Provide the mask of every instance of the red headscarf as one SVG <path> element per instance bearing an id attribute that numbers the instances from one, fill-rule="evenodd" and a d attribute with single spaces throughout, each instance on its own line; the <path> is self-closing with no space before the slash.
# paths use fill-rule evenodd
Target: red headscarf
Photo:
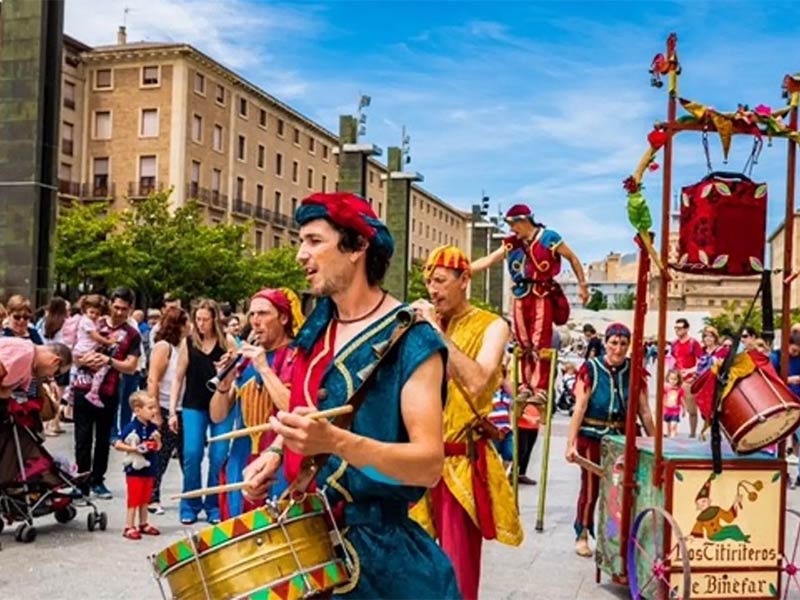
<path id="1" fill-rule="evenodd" d="M 281 289 L 265 288 L 260 290 L 251 297 L 251 301 L 257 298 L 265 299 L 272 303 L 280 314 L 287 317 L 286 331 L 291 335 L 293 331 L 293 319 L 291 303 L 287 295 Z"/>

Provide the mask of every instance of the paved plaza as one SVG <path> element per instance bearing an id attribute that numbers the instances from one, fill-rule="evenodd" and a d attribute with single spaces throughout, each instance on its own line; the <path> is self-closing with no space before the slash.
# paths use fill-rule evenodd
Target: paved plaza
<path id="1" fill-rule="evenodd" d="M 124 483 L 119 453 L 113 451 L 108 483 L 116 498 L 109 501 L 97 500 L 98 506 L 109 514 L 108 531 L 89 533 L 86 527 L 86 511 L 81 511 L 77 520 L 67 525 L 58 525 L 51 515 L 38 520 L 39 537 L 33 544 L 19 544 L 13 538 L 14 527 L 7 527 L 0 537 L 3 548 L 0 552 L 0 598 L 17 598 L 54 600 L 62 598 L 99 599 L 130 598 L 132 591 L 137 599 L 157 600 L 160 595 L 146 558 L 149 554 L 160 550 L 183 535 L 183 526 L 179 525 L 175 502 L 165 501 L 166 514 L 152 520 L 163 531 L 160 537 L 131 541 L 122 538 L 121 533 L 124 522 Z M 578 489 L 578 469 L 563 460 L 567 417 L 560 414 L 554 421 L 545 528 L 540 534 L 534 530 L 539 486 L 520 486 L 520 504 L 527 537 L 521 547 L 513 548 L 494 543 L 484 543 L 481 597 L 487 599 L 595 600 L 628 598 L 626 589 L 606 581 L 597 586 L 593 560 L 577 557 L 573 551 L 573 532 L 574 504 Z M 176 462 L 172 462 L 164 481 L 163 497 L 167 499 L 179 490 L 181 473 Z M 71 425 L 68 434 L 47 440 L 48 446 L 54 454 L 71 455 Z M 789 505 L 800 508 L 800 490 L 789 492 Z M 541 446 L 538 444 L 532 461 L 535 465 L 534 475 L 538 480 Z"/>

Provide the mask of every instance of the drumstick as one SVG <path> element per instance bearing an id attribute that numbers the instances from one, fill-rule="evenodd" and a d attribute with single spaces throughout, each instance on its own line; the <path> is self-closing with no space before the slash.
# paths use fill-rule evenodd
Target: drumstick
<path id="1" fill-rule="evenodd" d="M 170 498 L 174 500 L 195 498 L 213 494 L 225 493 L 227 492 L 240 490 L 248 486 L 250 482 L 237 482 L 239 483 L 234 483 L 203 488 L 175 495 Z"/>
<path id="2" fill-rule="evenodd" d="M 207 439 L 209 443 L 237 438 L 247 436 L 251 434 L 270 430 L 272 427 L 268 422 L 250 427 L 236 430 Z M 353 411 L 352 405 L 345 405 L 335 408 L 311 413 L 304 416 L 313 419 L 324 419 L 350 413 Z"/>
<path id="3" fill-rule="evenodd" d="M 594 462 L 582 456 L 578 455 L 574 455 L 574 462 L 582 468 L 587 470 L 592 473 L 602 478 L 605 474 L 601 466 Z"/>

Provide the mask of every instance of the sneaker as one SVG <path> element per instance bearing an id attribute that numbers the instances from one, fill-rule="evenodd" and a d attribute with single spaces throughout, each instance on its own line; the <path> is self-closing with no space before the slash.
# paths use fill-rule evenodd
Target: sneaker
<path id="1" fill-rule="evenodd" d="M 525 485 L 535 485 L 537 484 L 536 480 L 532 479 L 525 475 L 520 475 L 518 479 L 518 483 Z"/>
<path id="2" fill-rule="evenodd" d="M 99 484 L 92 487 L 92 494 L 97 497 L 101 499 L 112 499 L 113 495 L 109 489 L 103 484 Z"/>
<path id="3" fill-rule="evenodd" d="M 148 505 L 148 513 L 156 515 L 164 515 L 165 512 L 162 506 L 157 502 Z"/>

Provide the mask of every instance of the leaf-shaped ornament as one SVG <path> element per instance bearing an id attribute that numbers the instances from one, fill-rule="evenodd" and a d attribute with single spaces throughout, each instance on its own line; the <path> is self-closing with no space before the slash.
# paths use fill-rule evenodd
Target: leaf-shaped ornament
<path id="1" fill-rule="evenodd" d="M 727 196 L 731 196 L 731 191 L 728 185 L 722 182 L 718 182 L 714 184 L 717 191 L 720 195 Z"/>
<path id="2" fill-rule="evenodd" d="M 758 199 L 763 197 L 766 196 L 767 192 L 767 184 L 760 184 L 756 189 L 754 193 L 754 198 Z"/>
<path id="3" fill-rule="evenodd" d="M 716 257 L 712 264 L 712 268 L 717 269 L 721 269 L 725 267 L 728 263 L 729 257 L 727 254 L 723 254 Z"/>
<path id="4" fill-rule="evenodd" d="M 698 253 L 698 257 L 701 263 L 706 266 L 709 266 L 709 259 L 707 253 L 703 250 L 699 250 Z"/>
<path id="5" fill-rule="evenodd" d="M 709 183 L 702 187 L 701 194 L 700 193 L 701 198 L 705 198 L 708 197 L 712 190 L 714 185 L 713 183 Z"/>
<path id="6" fill-rule="evenodd" d="M 749 262 L 752 269 L 757 272 L 763 272 L 764 269 L 762 261 L 758 257 L 749 256 Z"/>

